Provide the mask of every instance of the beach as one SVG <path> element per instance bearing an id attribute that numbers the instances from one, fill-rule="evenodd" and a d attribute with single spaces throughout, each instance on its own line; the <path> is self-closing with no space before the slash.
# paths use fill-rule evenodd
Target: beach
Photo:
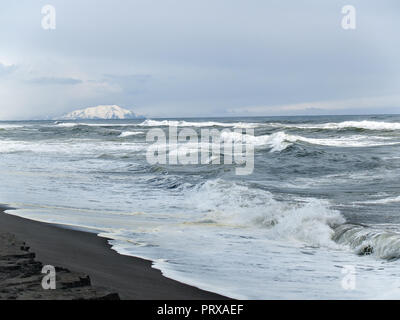
<path id="1" fill-rule="evenodd" d="M 211 299 L 225 297 L 236 299 L 372 299 L 383 297 L 398 297 L 400 269 L 396 262 L 400 255 L 400 204 L 398 171 L 400 167 L 400 116 L 394 115 L 366 116 L 323 116 L 283 117 L 160 119 L 0 122 L 0 175 L 5 183 L 0 185 L 0 202 L 15 208 L 0 218 L 0 231 L 14 234 L 18 240 L 27 242 L 41 263 L 62 267 L 90 276 L 92 286 L 105 288 L 123 299 Z M 232 148 L 222 147 L 217 139 L 201 143 L 205 130 L 219 132 Z M 190 141 L 179 142 L 175 148 L 169 134 L 173 131 L 190 135 Z M 168 163 L 155 163 L 147 157 L 154 146 Z M 357 275 L 355 284 L 348 288 L 346 275 Z M 147 138 L 156 132 L 161 138 L 158 145 Z M 205 150 L 209 151 L 208 163 L 198 163 Z M 243 150 L 254 150 L 254 169 L 247 160 L 251 153 Z M 182 164 L 189 149 L 194 163 Z M 237 169 L 253 169 L 252 174 L 240 175 Z M 244 162 L 235 163 L 241 156 L 241 147 Z"/>
<path id="2" fill-rule="evenodd" d="M 170 300 L 226 299 L 222 296 L 208 292 L 164 277 L 159 270 L 152 268 L 152 262 L 129 256 L 121 255 L 111 249 L 107 239 L 99 237 L 95 234 L 68 229 L 53 225 L 22 218 L 4 213 L 4 207 L 0 209 L 0 275 L 2 279 L 0 286 L 0 299 L 99 299 Z M 56 267 L 58 285 L 56 290 L 43 290 L 40 283 L 45 274 L 41 274 L 41 265 L 52 265 Z M 5 268 L 3 264 L 5 256 L 14 257 L 14 261 L 7 260 L 14 266 Z M 15 270 L 20 270 L 21 274 L 15 274 Z"/>

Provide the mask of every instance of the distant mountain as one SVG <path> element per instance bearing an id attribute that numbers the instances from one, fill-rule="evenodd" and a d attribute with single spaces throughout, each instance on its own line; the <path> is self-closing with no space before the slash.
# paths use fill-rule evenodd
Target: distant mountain
<path id="1" fill-rule="evenodd" d="M 85 120 L 94 119 L 92 120 L 98 119 L 98 120 L 102 119 L 106 120 L 117 119 L 134 119 L 145 118 L 137 115 L 135 113 L 129 110 L 120 107 L 116 105 L 101 105 L 96 107 L 90 107 L 85 109 L 79 110 L 74 111 L 63 116 L 56 118 L 55 120 Z"/>

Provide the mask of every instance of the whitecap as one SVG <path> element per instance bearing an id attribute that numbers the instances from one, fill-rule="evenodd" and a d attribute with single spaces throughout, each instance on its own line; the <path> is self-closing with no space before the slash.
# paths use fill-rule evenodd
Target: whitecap
<path id="1" fill-rule="evenodd" d="M 228 123 L 208 121 L 202 122 L 190 122 L 186 121 L 166 120 L 153 120 L 149 119 L 139 124 L 139 126 L 148 127 L 172 126 L 181 127 L 222 127 L 245 128 L 255 128 L 263 125 L 259 123 L 246 123 L 240 122 Z"/>
<path id="2" fill-rule="evenodd" d="M 320 129 L 335 130 L 357 128 L 355 129 L 376 130 L 400 130 L 400 122 L 392 122 L 374 121 L 364 120 L 362 121 L 347 121 L 336 123 L 308 124 L 297 124 L 275 123 L 270 123 L 267 125 L 274 127 L 290 128 L 305 129 Z"/>
<path id="3" fill-rule="evenodd" d="M 126 131 L 124 132 L 120 132 L 122 133 L 118 136 L 121 137 L 126 137 L 138 135 L 143 134 L 145 133 L 140 131 L 136 132 Z"/>

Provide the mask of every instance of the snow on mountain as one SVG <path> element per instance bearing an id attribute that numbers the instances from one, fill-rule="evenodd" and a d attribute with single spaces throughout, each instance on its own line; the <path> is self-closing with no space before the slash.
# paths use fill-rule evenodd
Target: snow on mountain
<path id="1" fill-rule="evenodd" d="M 69 120 L 90 119 L 131 119 L 144 118 L 137 115 L 133 112 L 129 110 L 124 109 L 116 105 L 102 105 L 95 107 L 90 107 L 85 109 L 79 110 L 74 111 L 56 119 L 57 120 Z"/>

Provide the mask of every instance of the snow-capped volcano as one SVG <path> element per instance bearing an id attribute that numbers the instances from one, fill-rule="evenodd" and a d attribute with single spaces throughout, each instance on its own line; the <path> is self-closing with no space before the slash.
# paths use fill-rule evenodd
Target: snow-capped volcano
<path id="1" fill-rule="evenodd" d="M 85 109 L 79 110 L 74 111 L 56 119 L 59 120 L 68 120 L 91 119 L 131 119 L 142 118 L 133 112 L 129 110 L 124 109 L 116 105 L 102 105 L 95 107 L 90 107 Z"/>

